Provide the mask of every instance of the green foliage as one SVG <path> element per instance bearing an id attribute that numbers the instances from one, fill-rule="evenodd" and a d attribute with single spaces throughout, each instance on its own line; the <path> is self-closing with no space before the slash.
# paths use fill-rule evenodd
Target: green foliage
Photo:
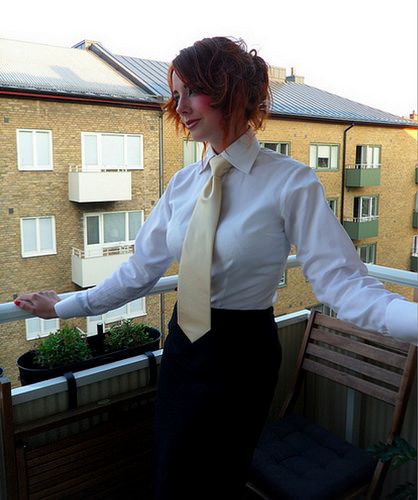
<path id="1" fill-rule="evenodd" d="M 36 353 L 34 359 L 34 365 L 41 368 L 52 368 L 82 361 L 92 357 L 90 349 L 86 341 L 86 334 L 82 333 L 75 327 L 65 325 L 44 339 L 40 341 L 36 348 Z"/>
<path id="2" fill-rule="evenodd" d="M 391 460 L 391 469 L 395 469 L 411 460 L 417 460 L 417 452 L 415 448 L 411 446 L 408 442 L 398 436 L 394 440 L 393 444 L 389 444 L 381 442 L 367 450 L 374 455 L 374 456 L 383 462 L 387 462 Z"/>
<path id="3" fill-rule="evenodd" d="M 138 347 L 150 342 L 152 339 L 151 335 L 147 332 L 148 327 L 144 324 L 136 324 L 131 321 L 133 320 L 124 320 L 119 324 L 113 325 L 106 334 L 104 342 L 106 351 L 113 351 L 128 348 Z"/>
<path id="4" fill-rule="evenodd" d="M 386 462 L 391 461 L 390 468 L 395 469 L 408 462 L 417 460 L 417 450 L 406 441 L 398 436 L 394 440 L 392 444 L 389 444 L 380 442 L 376 445 L 368 449 L 368 451 L 381 461 Z M 417 496 L 417 487 L 412 483 L 408 482 L 397 486 L 393 492 L 387 497 L 391 500 L 416 500 Z"/>

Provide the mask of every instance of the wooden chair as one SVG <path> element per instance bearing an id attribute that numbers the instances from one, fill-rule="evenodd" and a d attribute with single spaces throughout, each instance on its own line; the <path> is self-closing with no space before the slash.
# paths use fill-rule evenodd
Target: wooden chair
<path id="1" fill-rule="evenodd" d="M 400 433 L 416 368 L 417 348 L 411 344 L 395 340 L 390 337 L 358 329 L 352 325 L 314 312 L 307 326 L 300 350 L 292 389 L 280 412 L 281 420 L 266 425 L 255 452 L 248 487 L 264 499 L 289 499 L 318 500 L 351 498 L 364 493 L 368 499 L 379 498 L 379 494 L 390 463 L 377 462 L 367 452 L 348 443 L 302 417 L 292 414 L 308 371 L 385 402 L 392 408 L 390 429 L 385 442 L 390 443 Z"/>

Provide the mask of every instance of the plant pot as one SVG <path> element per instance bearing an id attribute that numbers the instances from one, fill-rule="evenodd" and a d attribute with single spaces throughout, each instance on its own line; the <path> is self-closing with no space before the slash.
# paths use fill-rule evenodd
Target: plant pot
<path id="1" fill-rule="evenodd" d="M 148 332 L 152 337 L 152 341 L 137 347 L 124 349 L 107 353 L 103 353 L 103 337 L 99 335 L 90 336 L 86 339 L 93 353 L 93 357 L 87 360 L 82 361 L 53 368 L 39 368 L 34 366 L 33 361 L 35 354 L 35 350 L 28 351 L 19 357 L 16 363 L 19 370 L 21 386 L 27 385 L 48 379 L 60 376 L 67 372 L 75 372 L 91 368 L 130 357 L 139 355 L 149 351 L 153 351 L 158 349 L 161 335 L 160 331 L 151 327 L 147 327 Z"/>

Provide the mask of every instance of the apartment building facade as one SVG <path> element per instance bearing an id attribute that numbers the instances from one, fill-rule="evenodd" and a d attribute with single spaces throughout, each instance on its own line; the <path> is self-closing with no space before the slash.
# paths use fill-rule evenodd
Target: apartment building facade
<path id="1" fill-rule="evenodd" d="M 107 83 L 92 91 L 100 83 L 99 72 L 75 79 L 80 88 L 69 95 L 37 89 L 48 96 L 28 95 L 29 88 L 19 89 L 24 95 L 16 95 L 16 88 L 0 86 L 1 168 L 2 197 L 0 201 L 5 236 L 0 243 L 2 262 L 0 302 L 10 302 L 16 294 L 25 291 L 51 288 L 65 292 L 92 286 L 132 253 L 133 235 L 147 216 L 171 177 L 178 169 L 201 158 L 203 146 L 176 132 L 174 127 L 160 112 L 159 103 L 170 95 L 166 81 L 167 63 L 115 55 L 96 42 L 83 41 L 72 49 L 61 49 L 100 65 L 100 70 L 117 80 L 118 92 Z M 270 116 L 258 137 L 263 146 L 291 156 L 314 169 L 323 186 L 331 208 L 350 236 L 363 261 L 413 271 L 418 257 L 417 179 L 416 175 L 417 127 L 416 122 L 391 115 L 308 86 L 300 76 L 287 76 L 284 68 L 271 68 L 273 102 Z M 93 332 L 98 321 L 110 322 L 125 317 L 136 317 L 163 329 L 177 296 L 173 292 L 144 299 L 104 317 L 73 320 L 84 331 Z M 33 345 L 33 338 L 46 333 L 58 323 L 32 320 L 23 325 L 18 323 L 0 327 L 0 364 L 13 379 L 15 357 Z M 286 270 L 279 284 L 275 313 L 279 315 L 319 305 L 300 268 Z M 389 286 L 413 300 L 412 291 L 404 287 Z M 66 72 L 63 81 L 72 82 L 78 66 Z M 178 269 L 175 262 L 166 274 L 176 274 Z M 83 99 L 75 100 L 74 92 L 82 92 Z"/>
<path id="2" fill-rule="evenodd" d="M 4 66 L 0 86 L 0 129 L 1 241 L 0 302 L 10 302 L 20 293 L 53 288 L 60 293 L 78 290 L 95 285 L 132 254 L 135 235 L 160 196 L 160 139 L 161 115 L 158 97 L 130 82 L 89 51 L 1 40 L 0 47 Z M 0 365 L 8 376 L 17 384 L 15 361 L 19 354 L 33 348 L 35 339 L 63 325 L 63 321 L 34 319 L 0 325 Z M 88 334 L 94 333 L 98 322 L 110 323 L 123 318 L 133 318 L 160 327 L 160 298 L 155 296 L 137 300 L 103 316 L 69 320 Z"/>

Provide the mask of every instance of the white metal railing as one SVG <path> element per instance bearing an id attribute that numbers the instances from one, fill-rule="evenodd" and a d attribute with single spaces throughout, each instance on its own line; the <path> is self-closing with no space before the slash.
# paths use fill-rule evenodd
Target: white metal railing
<path id="1" fill-rule="evenodd" d="M 115 255 L 119 255 L 132 254 L 134 251 L 134 245 L 130 244 L 126 245 L 122 245 L 109 247 L 103 247 L 92 249 L 86 251 L 73 247 L 71 254 L 80 258 L 86 258 L 105 257 Z"/>
<path id="2" fill-rule="evenodd" d="M 69 164 L 68 166 L 69 172 L 79 172 L 88 173 L 111 172 L 124 172 L 128 171 L 128 167 L 114 166 L 103 166 L 87 167 L 82 165 L 76 164 Z"/>
<path id="3" fill-rule="evenodd" d="M 362 222 L 369 222 L 375 220 L 377 220 L 379 216 L 377 215 L 372 215 L 370 216 L 362 216 L 358 217 L 344 218 L 344 221 L 351 222 L 361 223 Z"/>
<path id="4" fill-rule="evenodd" d="M 381 168 L 381 164 L 374 164 L 361 163 L 357 164 L 354 164 L 346 165 L 345 169 L 377 169 Z"/>
<path id="5" fill-rule="evenodd" d="M 418 289 L 418 273 L 372 264 L 366 264 L 369 275 L 375 277 L 381 281 Z M 20 307 L 15 306 L 13 302 L 0 304 L 0 323 L 6 323 L 26 319 L 34 316 L 24 311 Z M 164 292 L 173 291 L 177 288 L 178 275 L 173 275 L 161 278 L 148 295 L 158 294 Z M 287 257 L 287 269 L 301 266 L 295 255 Z M 80 291 L 63 293 L 59 295 L 61 300 Z"/>

